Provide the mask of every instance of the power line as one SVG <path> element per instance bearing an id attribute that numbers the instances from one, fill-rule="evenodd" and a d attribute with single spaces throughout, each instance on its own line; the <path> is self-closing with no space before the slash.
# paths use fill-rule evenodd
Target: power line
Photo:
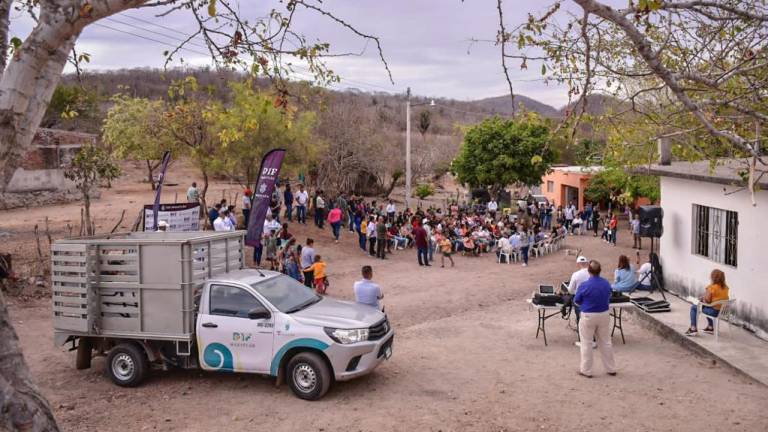
<path id="1" fill-rule="evenodd" d="M 159 32 L 122 21 L 116 19 L 111 17 L 107 17 L 106 20 L 120 24 L 128 27 L 132 29 L 146 32 L 184 43 L 202 48 L 207 49 L 208 47 L 202 44 L 196 42 L 188 37 L 186 38 L 182 38 L 175 36 L 168 35 L 164 33 Z"/>
<path id="2" fill-rule="evenodd" d="M 196 54 L 206 56 L 210 56 L 210 53 L 205 53 L 188 48 L 184 47 L 180 47 L 176 45 L 149 37 L 124 30 L 113 27 L 104 24 L 98 23 L 93 23 L 93 25 L 104 28 L 114 31 L 126 34 L 156 43 L 174 48 L 178 48 L 182 50 L 188 51 Z"/>

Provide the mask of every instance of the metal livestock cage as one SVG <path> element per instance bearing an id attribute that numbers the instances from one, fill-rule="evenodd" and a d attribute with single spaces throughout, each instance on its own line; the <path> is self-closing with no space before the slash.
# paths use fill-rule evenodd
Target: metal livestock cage
<path id="1" fill-rule="evenodd" d="M 92 336 L 191 341 L 194 330 L 194 294 L 212 276 L 244 268 L 244 231 L 227 232 L 135 232 L 56 241 L 51 247 L 53 320 L 57 343 L 61 343 L 70 336 Z"/>

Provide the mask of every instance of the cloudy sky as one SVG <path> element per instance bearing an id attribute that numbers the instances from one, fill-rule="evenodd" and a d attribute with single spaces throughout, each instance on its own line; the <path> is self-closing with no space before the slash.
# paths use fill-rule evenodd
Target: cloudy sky
<path id="1" fill-rule="evenodd" d="M 375 50 L 370 44 L 363 55 L 330 59 L 329 64 L 344 80 L 339 87 L 353 87 L 368 91 L 402 92 L 409 86 L 416 95 L 453 98 L 467 100 L 502 95 L 508 92 L 501 67 L 499 48 L 489 43 L 470 43 L 471 38 L 491 40 L 496 37 L 498 18 L 495 0 L 334 0 L 325 0 L 325 7 L 364 32 L 379 36 L 395 82 L 391 85 Z M 88 27 L 79 38 L 77 49 L 92 55 L 88 70 L 140 67 L 161 67 L 164 60 L 162 53 L 195 29 L 191 15 L 183 10 L 161 18 L 154 16 L 163 9 L 150 8 L 127 11 Z M 366 46 L 366 42 L 330 20 L 311 11 L 298 10 L 295 30 L 311 38 L 329 42 L 335 52 L 362 51 Z M 541 82 L 537 66 L 524 71 L 516 65 L 511 69 L 515 91 L 557 107 L 566 103 L 565 89 Z M 551 2 L 539 0 L 506 0 L 505 19 L 509 27 L 525 20 L 529 12 L 540 13 Z M 274 0 L 240 0 L 240 6 L 244 15 L 252 18 L 263 16 L 273 6 L 284 7 Z M 209 64 L 199 40 L 184 53 L 185 60 L 193 64 Z M 15 13 L 11 34 L 24 38 L 33 23 L 21 13 Z"/>

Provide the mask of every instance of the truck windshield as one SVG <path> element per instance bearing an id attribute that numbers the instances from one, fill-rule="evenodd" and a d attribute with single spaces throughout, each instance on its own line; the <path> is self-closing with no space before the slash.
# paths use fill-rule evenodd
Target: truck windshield
<path id="1" fill-rule="evenodd" d="M 298 311 L 320 301 L 321 297 L 313 292 L 311 288 L 308 288 L 294 279 L 287 276 L 280 276 L 250 285 L 276 308 L 283 313 L 290 313 Z"/>

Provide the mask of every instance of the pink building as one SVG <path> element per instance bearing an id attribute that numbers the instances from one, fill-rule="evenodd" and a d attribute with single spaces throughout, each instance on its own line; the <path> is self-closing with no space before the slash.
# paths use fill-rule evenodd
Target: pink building
<path id="1" fill-rule="evenodd" d="M 574 201 L 579 209 L 583 209 L 585 203 L 584 192 L 593 174 L 601 170 L 601 166 L 554 166 L 551 171 L 542 178 L 541 193 L 551 202 L 558 206 L 563 206 Z"/>

